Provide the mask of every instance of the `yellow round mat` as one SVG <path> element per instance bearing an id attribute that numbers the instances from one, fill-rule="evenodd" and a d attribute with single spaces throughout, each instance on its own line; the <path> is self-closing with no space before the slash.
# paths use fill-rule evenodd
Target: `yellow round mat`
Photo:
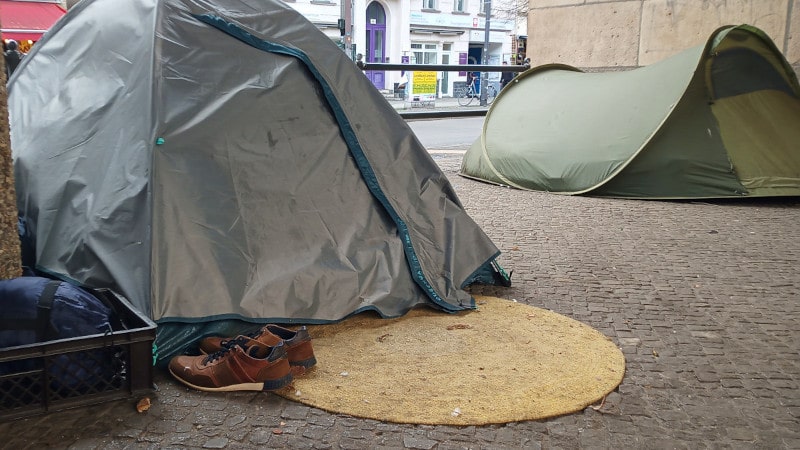
<path id="1" fill-rule="evenodd" d="M 360 314 L 336 324 L 309 326 L 318 365 L 278 393 L 282 397 L 331 412 L 397 423 L 465 425 L 476 425 L 540 419 L 575 412 L 601 400 L 622 382 L 625 368 L 624 356 L 611 340 L 589 326 L 553 312 L 494 297 L 476 297 L 478 310 L 449 314 L 427 308 L 413 310 L 399 319 L 381 319 L 374 315 Z"/>

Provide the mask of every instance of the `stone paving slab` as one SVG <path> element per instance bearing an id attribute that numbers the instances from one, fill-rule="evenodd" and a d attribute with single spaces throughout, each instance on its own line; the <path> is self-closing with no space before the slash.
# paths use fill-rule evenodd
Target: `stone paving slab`
<path id="1" fill-rule="evenodd" d="M 555 311 L 594 327 L 620 345 L 628 363 L 623 383 L 602 402 L 577 413 L 545 420 L 476 427 L 401 425 L 332 414 L 266 393 L 206 393 L 189 390 L 159 371 L 156 375 L 158 390 L 148 413 L 136 413 L 133 401 L 119 401 L 0 424 L 1 447 L 16 449 L 64 448 L 87 449 L 201 448 L 243 449 L 256 448 L 327 449 L 604 449 L 609 448 L 684 449 L 800 449 L 800 303 L 800 238 L 800 199 L 665 202 L 570 197 L 501 188 L 457 176 L 462 155 L 437 152 L 432 156 L 451 180 L 466 209 L 501 249 L 500 263 L 514 274 L 512 288 L 474 287 L 474 293 L 511 299 Z"/>

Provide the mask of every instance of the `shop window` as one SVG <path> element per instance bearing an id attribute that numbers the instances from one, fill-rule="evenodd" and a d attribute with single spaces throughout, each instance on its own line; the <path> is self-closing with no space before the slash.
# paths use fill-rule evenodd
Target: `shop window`
<path id="1" fill-rule="evenodd" d="M 437 64 L 438 58 L 437 44 L 433 43 L 412 43 L 411 47 L 416 64 Z"/>

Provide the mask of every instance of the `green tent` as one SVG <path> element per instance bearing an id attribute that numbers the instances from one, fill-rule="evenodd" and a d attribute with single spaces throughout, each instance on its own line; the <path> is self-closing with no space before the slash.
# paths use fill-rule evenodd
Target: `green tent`
<path id="1" fill-rule="evenodd" d="M 500 251 L 463 208 L 450 182 L 407 125 L 346 54 L 295 9 L 279 0 L 81 0 L 36 44 L 10 78 L 8 103 L 18 206 L 31 250 L 26 265 L 48 275 L 89 287 L 112 289 L 158 324 L 156 362 L 166 364 L 173 355 L 195 350 L 195 343 L 206 335 L 235 335 L 269 323 L 333 323 L 366 310 L 384 317 L 399 317 L 416 307 L 430 307 L 450 314 L 478 307 L 467 287 L 477 283 L 510 285 L 496 261 Z"/>
<path id="2" fill-rule="evenodd" d="M 521 74 L 497 98 L 486 117 L 483 133 L 462 159 L 461 175 L 512 187 L 573 195 L 664 199 L 787 196 L 800 196 L 800 89 L 796 74 L 768 36 L 756 27 L 743 25 L 722 27 L 713 33 L 706 45 L 691 48 L 653 65 L 628 71 L 597 73 L 586 73 L 574 67 L 555 64 L 533 68 Z"/>

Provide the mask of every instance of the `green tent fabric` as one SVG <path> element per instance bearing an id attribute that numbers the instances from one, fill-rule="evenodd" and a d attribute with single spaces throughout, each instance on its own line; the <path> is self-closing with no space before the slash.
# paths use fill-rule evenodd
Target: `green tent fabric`
<path id="1" fill-rule="evenodd" d="M 521 74 L 498 96 L 487 115 L 482 133 L 463 158 L 460 175 L 506 186 L 571 195 L 669 199 L 786 196 L 800 195 L 800 86 L 793 70 L 768 36 L 754 26 L 725 26 L 715 31 L 705 45 L 689 49 L 653 65 L 621 72 L 587 73 L 573 67 L 556 64 L 535 67 Z"/>
<path id="2" fill-rule="evenodd" d="M 9 79 L 9 114 L 18 208 L 34 250 L 29 264 L 39 272 L 89 287 L 114 289 L 157 324 L 157 363 L 188 350 L 205 335 L 237 333 L 267 323 L 332 323 L 369 310 L 384 317 L 398 317 L 423 304 L 449 314 L 477 307 L 466 287 L 474 283 L 510 283 L 495 261 L 500 251 L 465 211 L 450 182 L 407 125 L 346 54 L 295 9 L 279 0 L 81 0 L 38 42 Z"/>

